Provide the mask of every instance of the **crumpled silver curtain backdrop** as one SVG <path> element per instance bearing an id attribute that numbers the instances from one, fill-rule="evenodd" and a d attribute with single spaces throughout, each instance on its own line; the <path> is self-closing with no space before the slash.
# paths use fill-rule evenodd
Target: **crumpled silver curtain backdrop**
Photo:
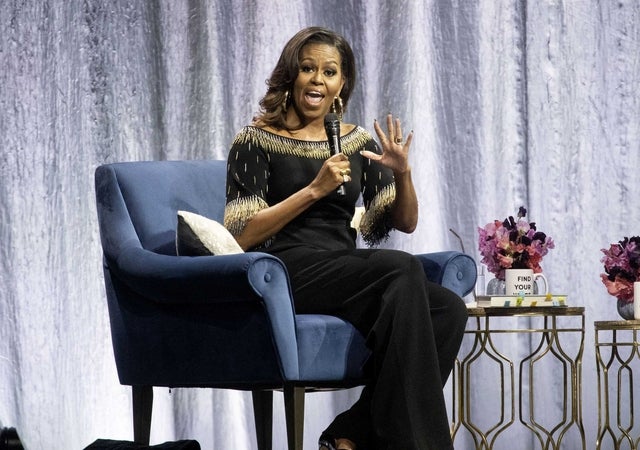
<path id="1" fill-rule="evenodd" d="M 418 229 L 412 236 L 396 234 L 385 245 L 418 253 L 460 247 L 449 227 L 461 235 L 467 252 L 478 259 L 476 227 L 528 207 L 530 217 L 557 242 L 542 264 L 554 292 L 570 292 L 570 304 L 586 306 L 587 328 L 583 366 L 583 411 L 588 449 L 594 446 L 597 415 L 593 345 L 593 320 L 617 319 L 615 304 L 600 282 L 600 248 L 640 231 L 640 121 L 640 3 L 636 0 L 556 0 L 298 1 L 270 0 L 242 1 L 25 0 L 2 3 L 0 18 L 0 426 L 16 427 L 28 450 L 82 448 L 98 438 L 132 439 L 130 389 L 118 384 L 111 347 L 93 191 L 93 170 L 101 163 L 130 160 L 224 158 L 234 133 L 251 119 L 283 44 L 302 27 L 322 24 L 343 33 L 354 46 L 359 70 L 358 86 L 345 118 L 369 129 L 389 111 L 402 117 L 404 128 L 415 132 L 411 160 L 422 213 Z M 255 448 L 250 394 L 225 391 L 156 389 L 151 443 L 188 438 L 197 439 L 204 448 Z M 318 433 L 359 394 L 355 391 L 309 395 L 307 402 L 305 449 L 315 449 Z M 276 405 L 275 448 L 283 448 L 285 440 L 283 410 Z M 477 392 L 486 390 L 484 377 L 478 377 Z M 523 449 L 535 443 L 522 434 Z M 472 448 L 463 438 L 455 448 Z M 513 342 L 527 349 L 526 339 Z"/>

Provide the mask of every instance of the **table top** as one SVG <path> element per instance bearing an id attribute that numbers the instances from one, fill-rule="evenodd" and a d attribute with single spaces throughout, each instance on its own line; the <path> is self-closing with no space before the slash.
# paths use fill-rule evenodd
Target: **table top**
<path id="1" fill-rule="evenodd" d="M 510 316 L 575 316 L 584 314 L 584 307 L 576 307 L 554 306 L 544 307 L 536 306 L 534 307 L 469 307 L 468 312 L 470 317 L 499 316 L 507 317 Z M 625 321 L 628 322 L 636 322 L 640 328 L 640 321 Z"/>
<path id="2" fill-rule="evenodd" d="M 640 320 L 618 320 L 616 321 L 595 321 L 594 326 L 595 330 L 635 330 L 640 329 Z"/>

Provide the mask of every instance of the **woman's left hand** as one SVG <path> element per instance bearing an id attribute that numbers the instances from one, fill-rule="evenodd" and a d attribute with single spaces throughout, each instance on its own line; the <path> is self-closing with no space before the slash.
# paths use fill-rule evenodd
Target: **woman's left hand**
<path id="1" fill-rule="evenodd" d="M 382 149 L 382 154 L 377 154 L 370 151 L 362 151 L 361 154 L 368 158 L 379 162 L 384 166 L 388 167 L 396 173 L 403 173 L 409 170 L 408 157 L 409 150 L 414 132 L 410 132 L 405 141 L 403 138 L 401 123 L 398 118 L 394 118 L 392 114 L 388 114 L 387 121 L 388 135 L 384 133 L 378 121 L 374 121 L 374 128 L 380 141 Z"/>

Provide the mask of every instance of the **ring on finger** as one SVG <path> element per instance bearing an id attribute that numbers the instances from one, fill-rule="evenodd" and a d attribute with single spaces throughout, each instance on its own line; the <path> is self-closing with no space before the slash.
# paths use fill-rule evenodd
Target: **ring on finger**
<path id="1" fill-rule="evenodd" d="M 403 138 L 401 137 L 396 137 L 394 140 L 395 143 L 398 144 L 402 144 L 403 140 Z"/>
<path id="2" fill-rule="evenodd" d="M 348 181 L 348 176 L 345 174 L 343 174 L 343 183 L 347 183 Z"/>

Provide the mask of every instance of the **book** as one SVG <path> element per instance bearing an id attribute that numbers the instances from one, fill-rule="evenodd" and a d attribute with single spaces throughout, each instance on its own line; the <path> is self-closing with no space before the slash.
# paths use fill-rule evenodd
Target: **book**
<path id="1" fill-rule="evenodd" d="M 567 295 L 554 295 L 548 294 L 546 295 L 523 295 L 519 296 L 503 295 L 491 295 L 477 296 L 476 302 L 468 303 L 469 307 L 558 307 L 567 306 Z"/>

